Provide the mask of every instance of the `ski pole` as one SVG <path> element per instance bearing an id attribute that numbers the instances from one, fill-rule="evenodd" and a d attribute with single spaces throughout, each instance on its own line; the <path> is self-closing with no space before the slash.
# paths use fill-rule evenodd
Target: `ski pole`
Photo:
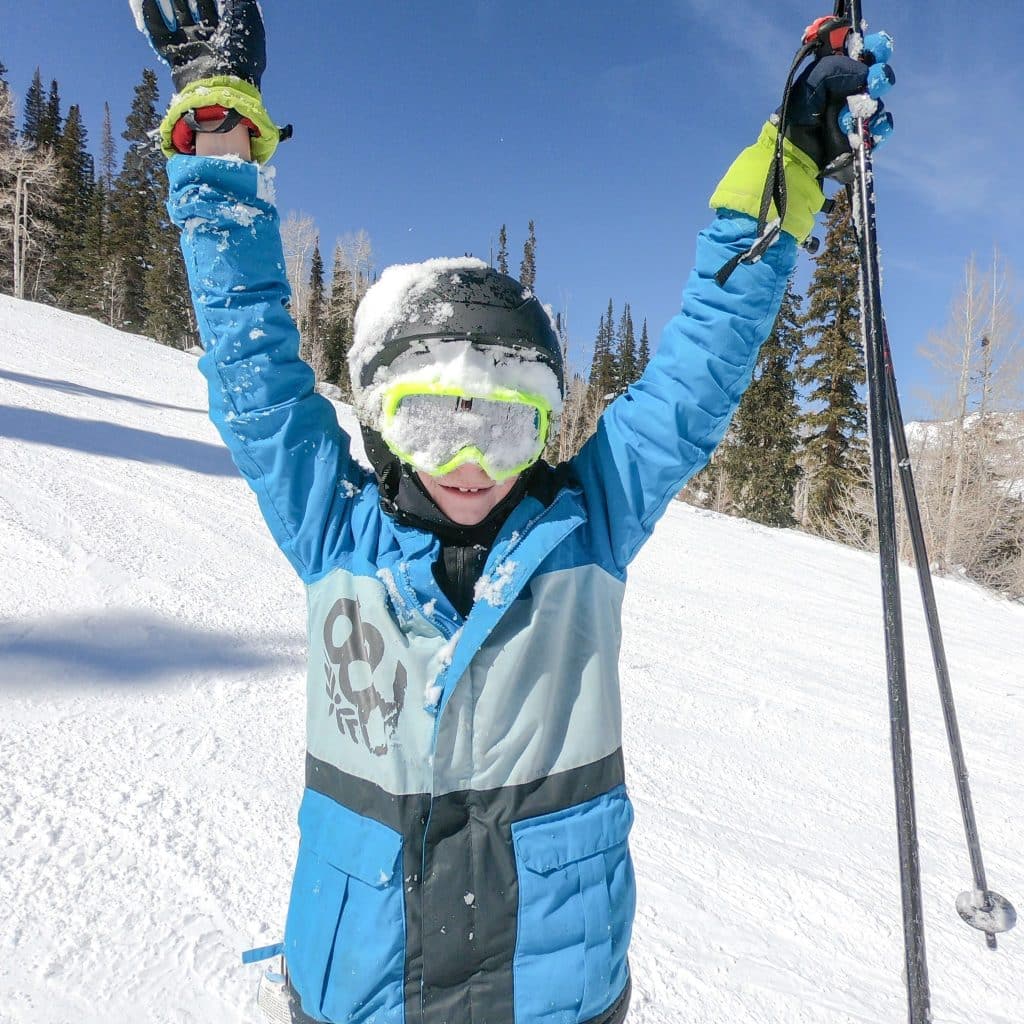
<path id="1" fill-rule="evenodd" d="M 958 793 L 974 884 L 973 891 L 962 892 L 956 901 L 957 911 L 967 924 L 985 933 L 987 947 L 993 950 L 997 948 L 996 934 L 1010 930 L 1016 924 L 1016 912 L 1008 900 L 988 888 L 969 781 L 931 573 L 914 478 L 890 349 L 887 328 L 883 319 L 883 338 L 886 388 L 893 443 L 895 450 L 921 594 Z"/>
<path id="2" fill-rule="evenodd" d="M 870 129 L 867 119 L 857 118 L 857 133 L 861 141 L 855 152 L 855 179 L 851 190 L 859 225 L 862 327 L 866 357 L 870 441 L 878 531 L 893 770 L 901 882 L 901 894 L 909 1024 L 929 1024 L 931 1017 L 923 917 L 905 657 L 898 563 L 885 356 Z M 836 15 L 846 15 L 857 33 L 864 29 L 861 0 L 837 0 Z"/>

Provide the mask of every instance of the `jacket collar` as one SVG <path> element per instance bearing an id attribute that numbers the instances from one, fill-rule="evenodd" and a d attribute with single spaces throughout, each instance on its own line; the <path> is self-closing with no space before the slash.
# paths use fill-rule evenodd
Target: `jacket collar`
<path id="1" fill-rule="evenodd" d="M 451 665 L 447 671 L 439 711 L 443 711 L 458 681 L 508 609 L 543 562 L 554 549 L 587 520 L 579 487 L 568 487 L 560 491 L 552 504 L 546 508 L 537 498 L 527 497 L 511 514 L 492 549 L 479 584 L 479 595 L 453 653 Z"/>

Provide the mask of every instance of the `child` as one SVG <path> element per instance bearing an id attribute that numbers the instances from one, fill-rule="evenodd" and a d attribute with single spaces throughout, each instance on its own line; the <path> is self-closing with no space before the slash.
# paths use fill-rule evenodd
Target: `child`
<path id="1" fill-rule="evenodd" d="M 711 200 L 718 216 L 698 241 L 697 268 L 643 378 L 606 410 L 596 434 L 571 462 L 553 468 L 539 459 L 558 416 L 565 384 L 558 340 L 536 297 L 477 260 L 442 260 L 387 270 L 362 302 L 350 362 L 352 391 L 375 473 L 362 470 L 298 351 L 271 188 L 261 169 L 280 140 L 257 91 L 266 60 L 263 25 L 256 0 L 131 0 L 141 27 L 172 67 L 177 92 L 162 130 L 171 184 L 170 212 L 179 226 L 203 342 L 212 416 L 278 542 L 308 588 L 309 643 L 306 789 L 299 814 L 300 842 L 284 942 L 292 1020 L 395 1024 L 620 1024 L 631 998 L 627 955 L 636 896 L 627 841 L 633 817 L 624 782 L 617 664 L 626 569 L 683 482 L 706 463 L 750 379 L 760 344 L 770 331 L 801 242 L 822 204 L 819 171 L 849 145 L 830 125 L 847 95 L 863 91 L 867 68 L 843 56 L 824 56 L 799 83 L 792 98 L 802 148 L 785 143 L 788 217 L 761 259 L 739 264 L 724 286 L 714 280 L 721 267 L 750 248 L 776 133 L 772 126 L 734 164 Z"/>

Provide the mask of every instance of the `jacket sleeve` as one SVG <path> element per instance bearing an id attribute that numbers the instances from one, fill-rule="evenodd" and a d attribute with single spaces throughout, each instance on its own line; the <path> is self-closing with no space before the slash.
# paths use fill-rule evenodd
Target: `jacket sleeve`
<path id="1" fill-rule="evenodd" d="M 606 409 L 596 430 L 572 464 L 583 487 L 592 521 L 607 531 L 610 561 L 623 572 L 684 483 L 705 465 L 721 439 L 753 373 L 760 346 L 771 331 L 796 260 L 796 242 L 790 234 L 783 234 L 758 263 L 740 265 L 723 288 L 716 283 L 715 274 L 732 256 L 747 249 L 756 234 L 756 221 L 745 215 L 722 209 L 712 225 L 698 237 L 696 265 L 683 293 L 681 312 L 666 325 L 658 348 L 642 377 Z"/>
<path id="2" fill-rule="evenodd" d="M 290 296 L 271 182 L 255 163 L 180 156 L 169 161 L 170 196 L 168 207 L 172 220 L 182 230 L 181 241 L 204 352 L 199 365 L 209 384 L 210 415 L 242 475 L 253 489 L 272 535 L 300 575 L 306 579 L 321 572 L 330 553 L 348 544 L 350 498 L 364 485 L 366 473 L 349 455 L 349 438 L 340 430 L 332 405 L 314 391 L 314 372 L 298 357 L 299 337 L 287 307 Z"/>

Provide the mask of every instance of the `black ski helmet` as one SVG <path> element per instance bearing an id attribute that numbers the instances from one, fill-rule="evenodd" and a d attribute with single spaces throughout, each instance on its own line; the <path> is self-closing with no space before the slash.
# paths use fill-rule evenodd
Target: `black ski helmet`
<path id="1" fill-rule="evenodd" d="M 513 278 L 478 261 L 452 260 L 450 272 L 437 272 L 430 287 L 418 289 L 380 337 L 372 338 L 372 355 L 364 360 L 357 358 L 361 349 L 357 318 L 357 338 L 350 361 L 351 381 L 355 392 L 373 387 L 381 369 L 389 367 L 400 357 L 421 348 L 427 353 L 432 343 L 444 341 L 468 341 L 479 347 L 499 347 L 519 352 L 549 367 L 557 378 L 559 391 L 564 395 L 564 369 L 560 342 L 549 315 L 536 297 Z M 442 321 L 435 315 L 438 309 L 446 310 Z M 442 265 L 450 261 L 436 261 Z"/>
<path id="2" fill-rule="evenodd" d="M 381 439 L 364 398 L 386 379 L 388 369 L 405 356 L 430 355 L 438 343 L 466 341 L 474 347 L 520 353 L 525 360 L 548 367 L 556 380 L 559 394 L 564 397 L 565 383 L 561 344 L 547 311 L 535 296 L 519 282 L 476 259 L 431 260 L 424 264 L 394 268 L 393 272 L 410 274 L 414 284 L 405 291 L 390 292 L 387 271 L 367 294 L 357 313 L 355 337 L 349 356 L 350 379 L 368 458 L 381 479 L 398 461 Z M 371 308 L 382 288 L 385 301 L 381 310 Z"/>

